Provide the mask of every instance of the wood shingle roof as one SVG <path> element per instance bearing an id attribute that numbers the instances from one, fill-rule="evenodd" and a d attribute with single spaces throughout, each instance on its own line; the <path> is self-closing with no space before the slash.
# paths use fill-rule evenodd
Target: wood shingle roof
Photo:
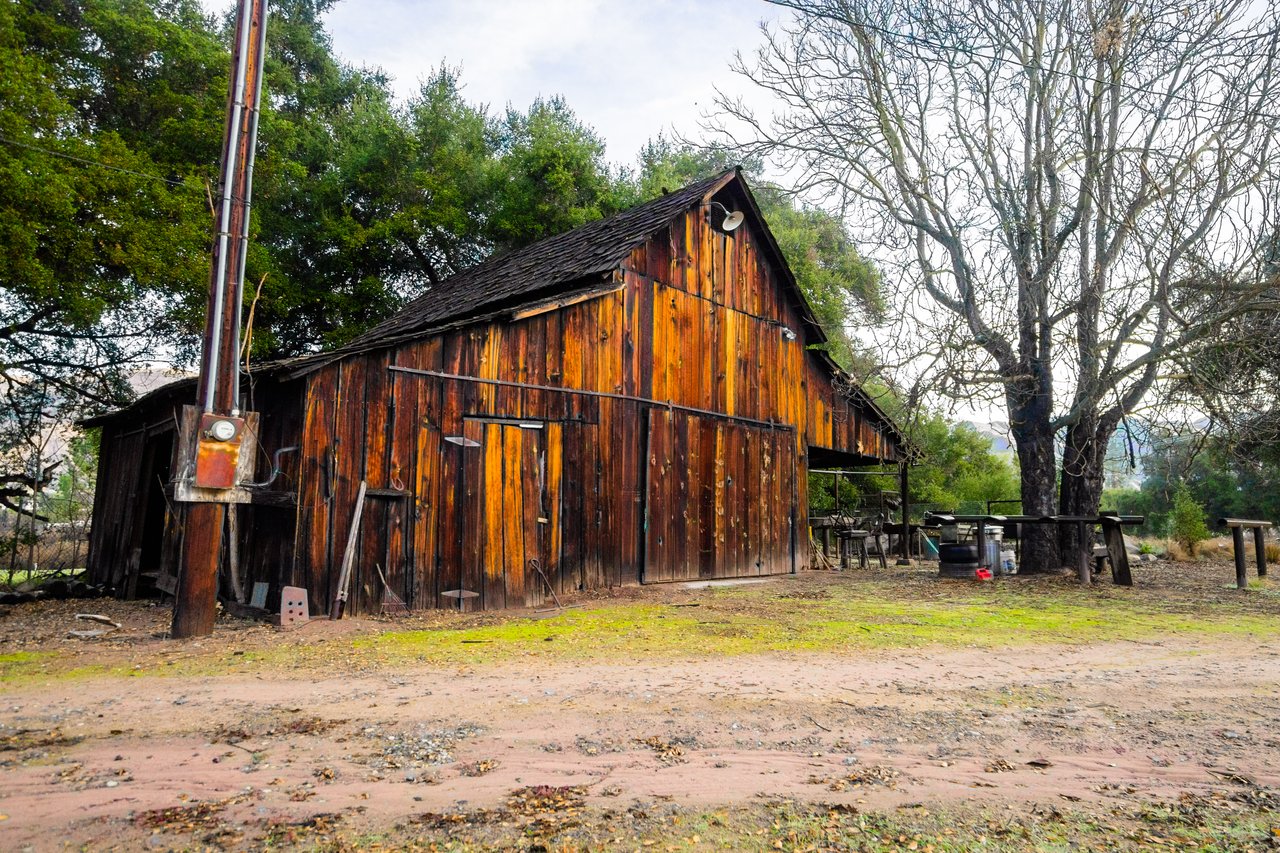
<path id="1" fill-rule="evenodd" d="M 394 315 L 352 341 L 349 346 L 363 350 L 381 341 L 399 339 L 419 331 L 540 298 L 565 289 L 567 285 L 611 272 L 634 249 L 737 171 L 730 170 L 609 217 L 589 223 L 524 247 L 498 255 L 433 286 Z"/>

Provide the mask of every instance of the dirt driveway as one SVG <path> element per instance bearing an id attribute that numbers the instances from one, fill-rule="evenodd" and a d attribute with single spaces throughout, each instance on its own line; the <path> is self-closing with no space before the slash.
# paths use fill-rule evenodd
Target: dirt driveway
<path id="1" fill-rule="evenodd" d="M 1275 594 L 1259 589 L 1251 601 L 1222 603 L 1196 631 L 1173 595 L 1147 592 L 1158 608 L 1110 590 L 1091 594 L 1094 606 L 1135 628 L 1106 639 L 1080 642 L 1068 627 L 981 644 L 928 637 L 920 644 L 854 642 L 896 625 L 874 606 L 880 588 L 851 590 L 849 578 L 818 574 L 725 591 L 677 589 L 586 604 L 563 617 L 459 617 L 441 624 L 350 622 L 287 634 L 229 623 L 211 640 L 178 644 L 150 637 L 165 615 L 139 604 L 99 603 L 132 626 L 110 646 L 40 638 L 66 621 L 70 603 L 4 617 L 8 677 L 0 707 L 0 847 L 11 850 L 292 846 L 598 848 L 969 849 L 968 844 L 1039 848 L 1047 837 L 1106 846 L 1223 843 L 1222 849 L 1264 848 L 1274 836 L 1273 789 L 1280 788 L 1280 629 L 1269 631 Z M 809 629 L 807 621 L 765 653 L 737 650 L 763 603 L 780 609 L 792 627 L 808 613 L 830 642 L 787 646 Z M 1005 625 L 1022 600 L 959 588 L 934 602 L 942 619 L 971 607 L 971 629 Z M 827 624 L 836 608 L 866 606 L 868 614 L 844 636 Z M 931 628 L 916 594 L 899 600 L 906 621 Z M 653 637 L 622 647 L 608 628 L 615 621 Z M 1054 606 L 1083 607 L 1064 583 Z M 47 658 L 29 657 L 30 646 L 59 649 Z M 673 625 L 640 620 L 635 609 Z M 455 657 L 438 652 L 442 635 Z"/>

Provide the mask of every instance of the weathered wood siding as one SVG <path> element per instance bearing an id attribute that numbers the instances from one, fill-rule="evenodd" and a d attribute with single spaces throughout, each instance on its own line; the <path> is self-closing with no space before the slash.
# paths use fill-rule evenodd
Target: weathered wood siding
<path id="1" fill-rule="evenodd" d="M 477 591 L 479 608 L 541 605 L 549 583 L 558 593 L 640 582 L 775 573 L 799 567 L 798 525 L 807 515 L 806 449 L 812 445 L 892 460 L 896 450 L 877 426 L 837 393 L 827 366 L 805 350 L 802 314 L 779 279 L 760 236 L 746 224 L 730 237 L 708 227 L 702 209 L 693 209 L 631 255 L 596 295 L 575 303 L 527 310 L 515 319 L 481 321 L 376 352 L 350 356 L 307 377 L 293 581 L 310 589 L 315 610 L 328 606 L 361 479 L 372 489 L 362 522 L 348 608 L 357 614 L 375 611 L 383 594 L 376 568 L 383 570 L 394 592 L 415 607 L 456 607 L 446 590 Z M 641 400 L 610 399 L 409 374 L 396 367 L 623 395 Z"/>
<path id="2" fill-rule="evenodd" d="M 138 403 L 124 416 L 111 418 L 101 426 L 100 452 L 87 566 L 91 581 L 111 587 L 121 597 L 132 598 L 168 588 L 177 574 L 186 504 L 172 500 L 171 480 L 176 476 L 176 432 L 183 406 L 195 392 L 184 387 Z M 277 499 L 273 504 L 235 505 L 238 560 L 246 594 L 258 580 L 271 584 L 274 592 L 292 576 L 294 531 L 298 511 L 289 498 L 299 478 L 300 457 L 296 452 L 281 457 L 282 472 L 271 488 Z M 271 455 L 278 448 L 301 444 L 303 382 L 279 384 L 269 380 L 260 384 L 253 405 L 261 415 L 254 479 L 264 481 L 271 475 Z M 224 569 L 229 562 L 231 549 L 224 549 Z"/>
<path id="3" fill-rule="evenodd" d="M 355 490 L 362 478 L 374 492 L 366 505 L 349 605 L 355 613 L 376 609 L 383 593 L 374 565 L 382 567 L 396 593 L 417 607 L 457 606 L 441 593 L 460 588 L 480 593 L 485 608 L 541 604 L 547 585 L 527 563 L 535 558 L 557 592 L 614 586 L 636 578 L 641 510 L 638 482 L 641 406 L 635 403 L 434 378 L 392 371 L 393 366 L 580 389 L 614 389 L 624 386 L 621 320 L 628 296 L 621 288 L 595 299 L 514 322 L 479 324 L 377 353 L 350 357 L 309 377 L 295 577 L 317 600 L 328 601 L 353 511 Z"/>
<path id="4" fill-rule="evenodd" d="M 145 412 L 138 420 L 118 421 L 104 425 L 101 431 L 97 481 L 95 487 L 93 524 L 90 530 L 87 569 L 91 582 L 111 587 L 120 595 L 130 597 L 148 590 L 145 576 L 154 577 L 160 570 L 165 550 L 162 545 L 165 530 L 169 523 L 163 490 L 169 479 L 177 407 L 168 400 Z"/>

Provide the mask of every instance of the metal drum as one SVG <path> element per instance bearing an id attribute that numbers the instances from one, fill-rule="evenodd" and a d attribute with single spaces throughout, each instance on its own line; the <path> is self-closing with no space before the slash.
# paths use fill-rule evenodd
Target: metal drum
<path id="1" fill-rule="evenodd" d="M 979 566 L 978 549 L 976 543 L 944 543 L 939 545 L 939 573 L 941 577 L 973 579 Z"/>

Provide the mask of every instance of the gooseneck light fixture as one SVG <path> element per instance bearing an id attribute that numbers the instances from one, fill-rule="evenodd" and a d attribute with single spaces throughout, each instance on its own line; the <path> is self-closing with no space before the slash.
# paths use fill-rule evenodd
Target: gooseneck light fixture
<path id="1" fill-rule="evenodd" d="M 720 223 L 719 228 L 726 233 L 731 233 L 741 226 L 746 216 L 740 211 L 731 211 L 724 205 L 715 201 L 711 201 L 709 206 L 718 208 L 725 213 L 725 217 Z"/>

